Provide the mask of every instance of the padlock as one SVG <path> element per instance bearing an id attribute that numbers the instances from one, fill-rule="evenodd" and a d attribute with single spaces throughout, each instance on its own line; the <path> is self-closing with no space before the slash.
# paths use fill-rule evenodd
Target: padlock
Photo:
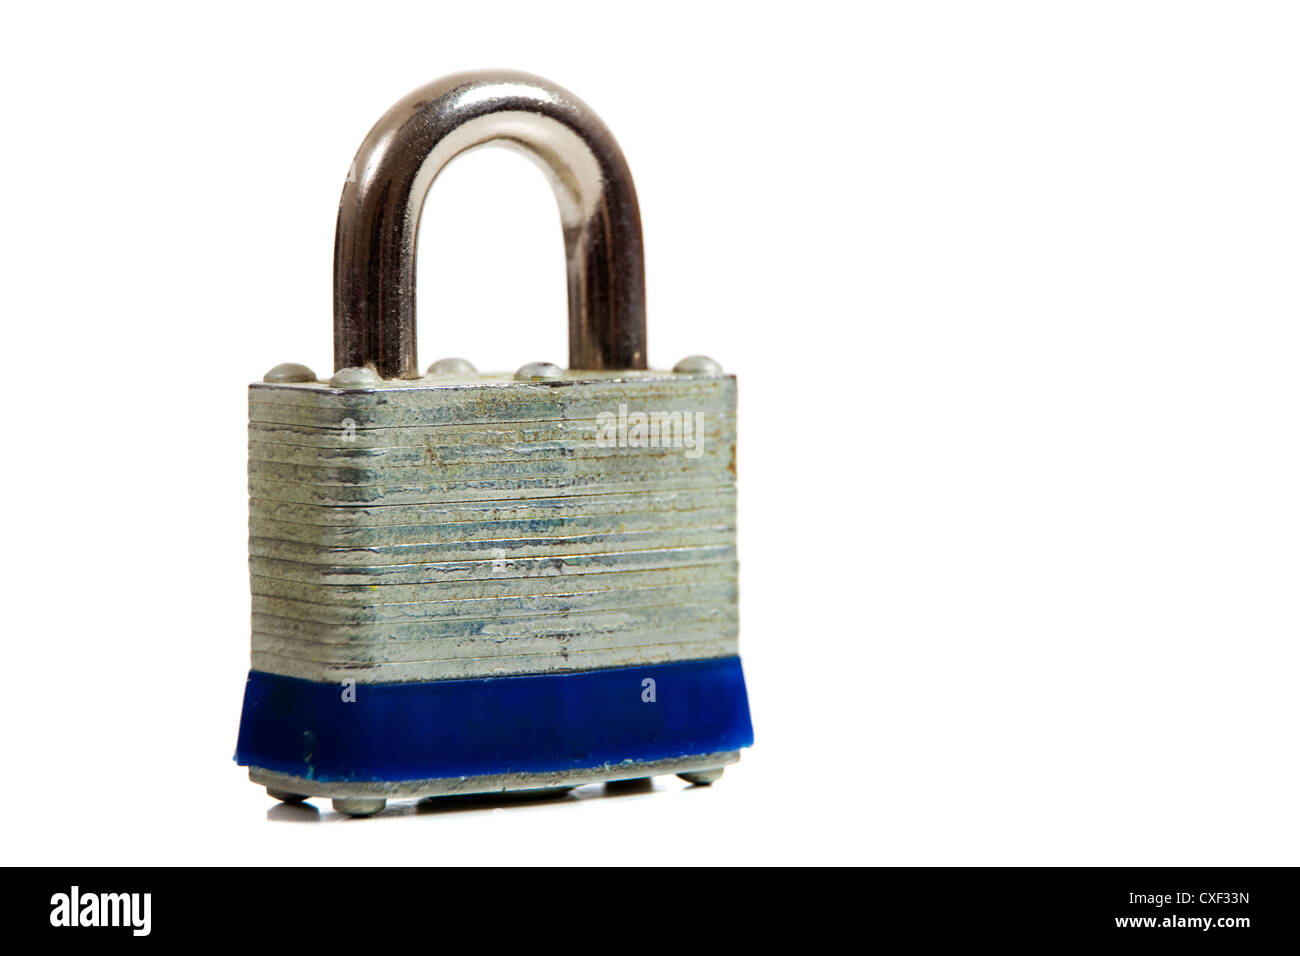
<path id="1" fill-rule="evenodd" d="M 643 254 L 638 202 L 627 163 L 610 132 L 588 107 L 565 89 L 526 73 L 491 71 L 451 75 L 411 93 L 385 114 L 365 138 L 345 182 L 337 223 L 334 283 L 335 374 L 325 382 L 303 365 L 277 365 L 249 393 L 249 466 L 252 647 L 235 760 L 277 800 L 331 797 L 336 810 L 358 816 L 375 814 L 392 798 L 564 788 L 673 773 L 697 785 L 712 783 L 753 739 L 738 647 L 735 461 L 736 380 L 710 359 L 693 355 L 668 372 L 647 370 Z M 480 374 L 464 359 L 440 359 L 421 376 L 415 357 L 416 234 L 426 193 L 443 167 L 458 154 L 487 143 L 520 149 L 546 171 L 559 203 L 568 267 L 570 368 L 531 362 L 512 374 Z"/>

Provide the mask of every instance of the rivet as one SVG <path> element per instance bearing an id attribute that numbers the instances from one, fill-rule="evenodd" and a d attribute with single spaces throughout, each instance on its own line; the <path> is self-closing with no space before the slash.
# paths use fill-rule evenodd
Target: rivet
<path id="1" fill-rule="evenodd" d="M 564 374 L 564 370 L 553 364 L 544 362 L 533 362 L 523 366 L 516 372 L 514 377 L 518 381 L 532 381 L 561 378 Z"/>
<path id="2" fill-rule="evenodd" d="M 426 375 L 454 375 L 475 374 L 477 370 L 473 364 L 463 358 L 450 357 L 437 360 L 428 367 Z"/>
<path id="3" fill-rule="evenodd" d="M 338 370 L 329 381 L 330 386 L 338 388 L 354 388 L 370 386 L 378 383 L 380 379 L 376 371 L 368 367 L 349 367 Z"/>
<path id="4" fill-rule="evenodd" d="M 332 801 L 333 810 L 356 817 L 371 816 L 382 811 L 386 804 L 386 798 L 356 797 L 334 797 Z"/>
<path id="5" fill-rule="evenodd" d="M 707 375 L 718 375 L 722 373 L 722 367 L 718 362 L 706 356 L 700 355 L 692 355 L 682 359 L 673 368 L 673 373 Z"/>
<path id="6" fill-rule="evenodd" d="M 262 381 L 266 383 L 300 383 L 317 381 L 317 377 L 313 370 L 303 364 L 287 362 L 276 365 L 265 374 Z"/>

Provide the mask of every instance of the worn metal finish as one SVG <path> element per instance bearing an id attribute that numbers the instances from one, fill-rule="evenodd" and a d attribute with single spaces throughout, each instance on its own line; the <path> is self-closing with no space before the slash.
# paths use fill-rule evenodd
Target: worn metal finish
<path id="1" fill-rule="evenodd" d="M 551 182 L 559 207 L 568 263 L 570 365 L 573 369 L 645 369 L 645 288 L 641 223 L 635 190 L 628 165 L 611 133 L 588 106 L 567 90 L 539 77 L 515 71 L 479 71 L 451 75 L 417 89 L 394 105 L 374 126 L 358 151 L 340 201 L 335 250 L 334 303 L 336 369 L 371 365 L 384 378 L 418 378 L 415 329 L 415 262 L 421 211 L 428 190 L 445 164 L 466 151 L 489 143 L 517 149 L 541 167 Z"/>
<path id="2" fill-rule="evenodd" d="M 319 781 L 253 767 L 249 768 L 250 781 L 278 791 L 302 793 L 310 797 L 353 799 L 390 799 L 492 793 L 521 790 L 547 789 L 642 778 L 662 774 L 713 776 L 716 781 L 723 767 L 740 761 L 739 750 L 648 762 L 629 762 L 593 768 L 545 773 L 521 773 L 443 778 L 397 782 Z"/>
<path id="3" fill-rule="evenodd" d="M 252 665 L 260 671 L 320 681 L 354 679 L 360 683 L 471 678 L 623 666 L 735 655 L 738 633 L 735 504 L 735 378 L 643 372 L 605 375 L 567 373 L 562 380 L 520 384 L 507 376 L 447 376 L 354 390 L 315 385 L 251 386 L 249 427 L 250 565 L 253 600 Z M 661 418 L 657 445 L 609 442 L 611 424 L 653 412 Z"/>

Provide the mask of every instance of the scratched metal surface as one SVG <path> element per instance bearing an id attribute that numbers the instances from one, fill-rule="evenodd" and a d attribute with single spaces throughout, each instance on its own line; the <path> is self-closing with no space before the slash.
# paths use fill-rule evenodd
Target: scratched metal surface
<path id="1" fill-rule="evenodd" d="M 527 382 L 486 375 L 390 382 L 365 390 L 333 389 L 320 383 L 251 386 L 249 435 L 250 565 L 253 600 L 252 664 L 259 670 L 316 680 L 404 681 L 541 673 L 731 655 L 737 652 L 737 568 L 735 544 L 735 378 L 642 372 L 569 375 L 557 381 Z M 701 414 L 696 450 L 679 447 L 603 447 L 597 440 L 599 415 L 618 412 Z"/>

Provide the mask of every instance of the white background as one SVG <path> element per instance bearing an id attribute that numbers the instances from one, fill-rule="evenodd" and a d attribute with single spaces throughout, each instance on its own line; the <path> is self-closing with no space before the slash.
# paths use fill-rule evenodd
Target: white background
<path id="1" fill-rule="evenodd" d="M 786 863 L 1300 864 L 1297 740 L 1300 342 L 1300 23 L 1286 5 L 1177 3 L 787 5 L 367 2 L 270 10 L 261 4 L 10 9 L 0 41 L 5 364 L 4 527 L 3 858 L 10 863 Z M 231 761 L 248 658 L 245 385 L 282 360 L 331 370 L 331 261 L 337 200 L 352 155 L 371 124 L 406 91 L 449 71 L 486 66 L 524 68 L 566 85 L 593 106 L 620 139 L 639 187 L 647 251 L 651 364 L 706 352 L 740 377 L 742 640 L 758 744 L 715 788 L 691 790 L 660 777 L 653 792 L 502 809 L 393 813 L 366 822 L 280 813 Z M 488 150 L 451 166 L 426 206 L 420 262 L 421 362 L 462 353 L 484 369 L 566 359 L 563 249 L 550 189 L 527 161 Z"/>

